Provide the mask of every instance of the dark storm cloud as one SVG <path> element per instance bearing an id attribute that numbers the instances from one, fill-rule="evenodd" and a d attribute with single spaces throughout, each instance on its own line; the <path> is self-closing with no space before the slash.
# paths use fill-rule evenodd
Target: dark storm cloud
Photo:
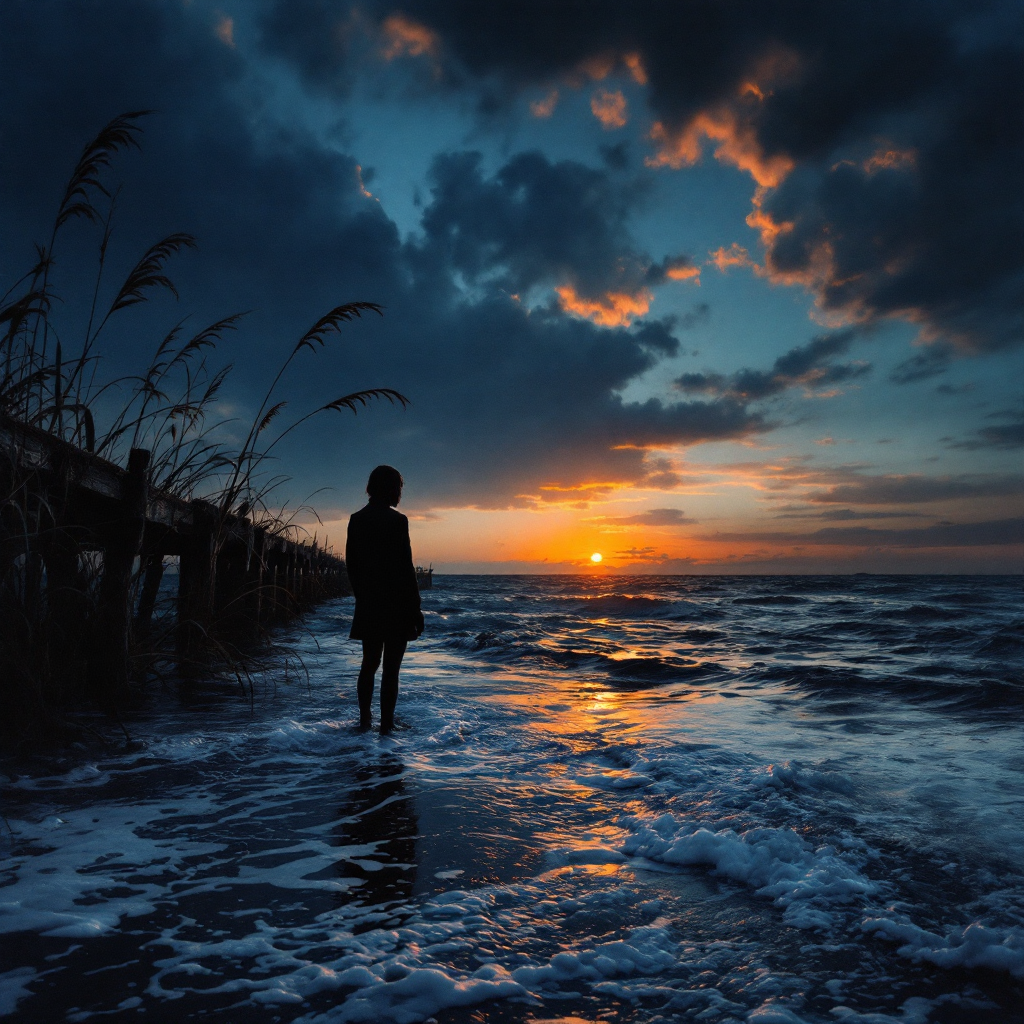
<path id="1" fill-rule="evenodd" d="M 794 545 L 829 545 L 861 547 L 926 548 L 1020 545 L 1024 540 L 1024 518 L 1005 519 L 968 523 L 941 523 L 926 527 L 906 529 L 878 529 L 867 527 L 826 527 L 808 534 L 761 532 L 720 534 L 708 535 L 702 539 L 723 542 L 749 542 Z"/>
<path id="2" fill-rule="evenodd" d="M 795 386 L 825 387 L 846 382 L 870 372 L 870 365 L 862 362 L 842 364 L 828 362 L 833 357 L 847 353 L 856 333 L 848 330 L 815 338 L 806 345 L 794 348 L 777 358 L 769 371 L 743 369 L 729 376 L 710 373 L 685 373 L 675 380 L 675 385 L 684 392 L 727 396 L 739 401 L 754 401 L 775 396 Z"/>
<path id="3" fill-rule="evenodd" d="M 648 546 L 640 548 L 634 547 L 627 549 L 619 550 L 615 552 L 615 558 L 628 559 L 634 562 L 645 563 L 655 563 L 659 564 L 668 559 L 666 554 L 658 552 L 657 548 Z M 685 560 L 687 566 L 692 565 L 692 560 Z"/>
<path id="4" fill-rule="evenodd" d="M 352 42 L 358 31 L 358 23 L 349 12 L 339 12 L 338 5 L 328 0 L 291 0 L 286 4 L 271 5 L 261 26 L 263 44 L 269 52 L 293 63 L 307 80 L 336 94 L 348 92 L 353 83 L 353 67 Z"/>
<path id="5" fill-rule="evenodd" d="M 710 319 L 711 313 L 710 307 L 708 303 L 698 303 L 689 311 L 678 319 L 677 326 L 683 330 L 691 330 L 705 323 Z"/>
<path id="6" fill-rule="evenodd" d="M 436 157 L 431 172 L 433 200 L 422 216 L 432 262 L 439 258 L 471 282 L 498 271 L 500 286 L 510 293 L 527 293 L 533 286 L 579 278 L 590 293 L 604 291 L 617 255 L 624 249 L 636 276 L 639 257 L 630 251 L 625 223 L 628 206 L 603 173 L 569 160 L 553 164 L 538 152 L 518 155 L 489 180 L 483 174 L 481 153 L 450 153 Z"/>
<path id="7" fill-rule="evenodd" d="M 170 231 L 189 231 L 199 237 L 200 254 L 170 266 L 186 308 L 172 311 L 209 319 L 242 309 L 262 310 L 245 329 L 265 333 L 259 360 L 238 360 L 243 376 L 285 346 L 329 305 L 348 298 L 385 297 L 395 289 L 399 235 L 377 204 L 362 199 L 354 160 L 325 150 L 301 130 L 278 127 L 271 118 L 256 118 L 243 95 L 247 68 L 235 50 L 216 38 L 213 18 L 177 3 L 65 3 L 49 5 L 11 3 L 0 8 L 0 85 L 6 99 L 0 111 L 0 215 L 4 229 L 3 270 L 11 280 L 31 259 L 31 243 L 46 240 L 56 204 L 82 147 L 115 113 L 147 107 L 156 111 L 143 121 L 142 152 L 120 155 L 105 180 L 113 187 L 122 182 L 107 274 L 110 281 L 150 244 Z M 56 256 L 60 287 L 74 290 L 79 279 L 91 286 L 96 233 L 76 224 L 64 237 Z M 147 333 L 131 323 L 131 331 L 108 337 L 108 353 L 124 359 L 144 359 Z"/>
<path id="8" fill-rule="evenodd" d="M 652 261 L 636 248 L 623 223 L 625 198 L 616 194 L 606 174 L 570 161 L 554 163 L 537 153 L 519 155 L 488 178 L 476 153 L 438 156 L 433 169 L 431 201 L 423 213 L 423 236 L 407 242 L 403 255 L 411 280 L 409 301 L 417 304 L 415 353 L 405 356 L 416 369 L 410 379 L 430 383 L 429 398 L 416 415 L 427 431 L 414 442 L 424 444 L 455 487 L 455 497 L 474 492 L 477 505 L 519 500 L 567 500 L 573 487 L 590 482 L 632 482 L 655 488 L 674 486 L 675 478 L 644 450 L 717 437 L 739 437 L 765 426 L 762 419 L 730 396 L 708 402 L 624 403 L 615 392 L 678 348 L 672 319 L 639 321 L 633 328 L 598 328 L 549 304 L 532 308 L 513 296 L 537 286 L 569 281 L 585 294 L 634 288 Z"/>
<path id="9" fill-rule="evenodd" d="M 1015 473 L 968 473 L 928 476 L 917 474 L 872 474 L 864 464 L 829 466 L 816 465 L 813 457 L 803 456 L 773 462 L 735 463 L 724 466 L 723 470 L 758 480 L 768 499 L 799 498 L 800 502 L 823 506 L 915 506 L 936 502 L 955 502 L 982 499 L 1013 499 L 1024 494 L 1024 478 Z M 804 512 L 803 506 L 777 505 L 778 512 Z M 1014 508 L 1013 502 L 1004 502 L 994 506 Z M 900 514 L 907 514 L 905 509 L 899 509 Z"/>
<path id="10" fill-rule="evenodd" d="M 852 477 L 849 482 L 839 483 L 824 490 L 803 495 L 806 501 L 823 504 L 887 505 L 900 504 L 915 504 L 962 499 L 1008 497 L 1024 494 L 1024 479 L 1015 474 L 965 474 L 957 476 L 931 477 L 913 475 Z"/>
<path id="11" fill-rule="evenodd" d="M 665 256 L 663 260 L 648 267 L 643 278 L 645 284 L 658 285 L 668 280 L 694 278 L 699 277 L 700 270 L 694 260 L 685 254 L 673 256 Z"/>
<path id="12" fill-rule="evenodd" d="M 603 145 L 599 147 L 602 158 L 610 169 L 619 171 L 626 170 L 630 165 L 629 148 L 627 142 L 622 142 L 612 145 Z"/>
<path id="13" fill-rule="evenodd" d="M 920 518 L 924 513 L 901 511 L 858 511 L 850 509 L 827 509 L 823 510 L 798 510 L 782 512 L 772 517 L 778 519 L 816 519 L 834 521 L 874 520 L 889 518 L 903 519 L 908 518 Z"/>
<path id="14" fill-rule="evenodd" d="M 926 349 L 903 361 L 890 372 L 889 379 L 895 384 L 909 384 L 932 378 L 946 372 L 955 354 L 952 345 L 935 342 Z"/>
<path id="15" fill-rule="evenodd" d="M 1024 413 L 1004 413 L 1002 414 L 992 414 L 991 418 L 1008 420 L 1008 422 L 998 423 L 983 427 L 976 431 L 973 437 L 966 440 L 949 444 L 951 448 L 974 450 L 988 448 L 1011 450 L 1024 448 Z"/>
<path id="16" fill-rule="evenodd" d="M 471 283 L 483 277 L 512 294 L 526 295 L 534 287 L 571 284 L 581 295 L 594 298 L 608 292 L 636 293 L 643 285 L 661 285 L 673 271 L 695 265 L 687 256 L 667 257 L 658 264 L 636 248 L 625 222 L 638 196 L 638 188 L 613 181 L 607 173 L 570 160 L 552 162 L 536 151 L 516 155 L 490 179 L 483 174 L 481 153 L 465 152 L 438 155 L 430 172 L 433 199 L 423 215 L 423 227 L 429 242 L 429 259 L 441 259 Z"/>
<path id="17" fill-rule="evenodd" d="M 169 321 L 193 310 L 199 323 L 245 308 L 258 310 L 223 349 L 237 367 L 226 397 L 242 419 L 296 338 L 318 315 L 342 300 L 382 301 L 387 316 L 349 326 L 326 350 L 297 364 L 282 393 L 297 413 L 358 387 L 392 386 L 414 399 L 409 412 L 373 408 L 354 420 L 323 420 L 287 450 L 282 470 L 296 477 L 295 493 L 334 482 L 358 495 L 367 465 L 385 461 L 402 465 L 420 503 L 501 507 L 571 493 L 573 488 L 638 483 L 654 488 L 674 486 L 674 475 L 648 448 L 747 435 L 765 427 L 762 419 L 730 396 L 708 401 L 627 403 L 617 392 L 677 348 L 671 321 L 646 320 L 627 327 L 602 328 L 549 304 L 533 308 L 506 293 L 565 279 L 596 292 L 639 284 L 654 261 L 635 246 L 623 224 L 632 186 L 613 187 L 606 173 L 532 154 L 515 157 L 488 178 L 473 154 L 446 154 L 437 161 L 422 234 L 404 242 L 378 203 L 364 195 L 354 159 L 324 147 L 300 128 L 281 128 L 270 96 L 249 81 L 254 69 L 215 33 L 214 16 L 179 3 L 6 4 L 0 10 L 0 140 L 0 221 L 5 239 L 2 270 L 10 283 L 32 259 L 31 241 L 45 237 L 65 179 L 85 142 L 115 113 L 147 106 L 159 111 L 147 120 L 143 152 L 120 158 L 110 181 L 126 180 L 110 262 L 124 267 L 154 240 L 176 229 L 199 235 L 200 253 L 171 268 L 183 297 L 179 310 L 162 303 L 125 321 L 106 338 L 106 375 L 141 369 Z M 93 268 L 74 274 L 75 257 L 91 257 L 95 237 L 78 228 L 63 241 L 57 268 L 69 300 L 88 296 Z"/>
<path id="18" fill-rule="evenodd" d="M 697 146 L 747 170 L 767 191 L 759 196 L 753 224 L 761 228 L 768 277 L 810 288 L 824 311 L 861 322 L 896 316 L 920 324 L 927 337 L 945 338 L 962 352 L 1016 345 L 1024 336 L 1024 206 L 1019 183 L 1024 177 L 1024 94 L 1019 79 L 1024 47 L 1016 2 L 840 1 L 792 0 L 753 4 L 732 0 L 560 3 L 518 0 L 482 4 L 472 0 L 411 0 L 399 6 L 403 18 L 428 29 L 435 44 L 431 61 L 435 88 L 469 90 L 490 114 L 521 99 L 525 92 L 555 85 L 584 86 L 593 75 L 630 72 L 647 83 L 645 95 L 665 161 L 688 162 Z M 264 22 L 267 45 L 291 58 L 314 86 L 345 62 L 343 46 L 325 55 L 322 41 L 343 30 L 351 10 L 346 2 L 293 4 L 277 0 Z M 380 2 L 359 8 L 377 29 L 399 8 Z M 701 118 L 716 131 L 713 142 L 701 136 Z"/>

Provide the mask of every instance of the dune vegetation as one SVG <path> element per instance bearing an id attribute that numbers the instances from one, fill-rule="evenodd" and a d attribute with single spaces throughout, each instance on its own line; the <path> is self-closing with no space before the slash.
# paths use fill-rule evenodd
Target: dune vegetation
<path id="1" fill-rule="evenodd" d="M 405 408 L 409 399 L 389 387 L 355 391 L 290 418 L 279 390 L 303 353 L 315 354 L 351 321 L 383 310 L 373 302 L 348 302 L 326 312 L 287 350 L 248 424 L 225 416 L 222 399 L 232 366 L 220 357 L 225 337 L 242 326 L 246 313 L 233 313 L 195 332 L 186 328 L 187 318 L 154 331 L 150 360 L 136 373 L 107 378 L 104 373 L 104 341 L 122 313 L 163 293 L 178 294 L 168 269 L 174 257 L 197 246 L 191 234 L 173 233 L 150 247 L 122 278 L 115 277 L 109 242 L 117 226 L 117 190 L 107 182 L 117 153 L 139 147 L 144 110 L 116 116 L 86 147 L 67 184 L 45 244 L 37 244 L 34 263 L 0 298 L 0 647 L 0 686 L 5 712 L 1 729 L 5 747 L 40 738 L 78 735 L 87 714 L 117 715 L 151 680 L 176 680 L 198 673 L 231 673 L 251 697 L 254 671 L 274 650 L 272 624 L 319 596 L 308 579 L 302 593 L 281 593 L 288 580 L 250 572 L 228 609 L 210 599 L 202 616 L 190 604 L 189 643 L 182 644 L 184 606 L 174 599 L 173 578 L 163 573 L 175 560 L 140 542 L 128 553 L 126 609 L 113 609 L 109 581 L 115 569 L 106 533 L 125 526 L 82 515 L 71 493 L 81 486 L 82 467 L 143 467 L 144 493 L 202 509 L 210 525 L 212 560 L 232 536 L 302 539 L 295 515 L 312 511 L 281 499 L 288 472 L 278 469 L 283 440 L 316 415 L 356 410 L 380 398 Z M 95 230 L 97 245 L 94 266 L 64 264 L 63 235 L 75 221 Z M 123 680 L 97 651 L 95 639 L 118 615 L 125 620 Z M 87 309 L 61 300 L 60 281 L 75 295 L 91 294 Z M 283 614 L 260 615 L 260 589 L 274 588 L 264 602 Z M 324 565 L 328 556 L 312 537 L 306 545 Z M 248 563 L 263 556 L 249 541 Z"/>

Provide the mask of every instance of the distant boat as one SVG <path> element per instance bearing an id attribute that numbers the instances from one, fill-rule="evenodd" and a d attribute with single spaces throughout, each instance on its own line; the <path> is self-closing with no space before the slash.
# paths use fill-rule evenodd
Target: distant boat
<path id="1" fill-rule="evenodd" d="M 415 570 L 417 583 L 420 590 L 432 588 L 432 575 L 433 571 L 432 567 L 424 568 L 416 565 Z"/>

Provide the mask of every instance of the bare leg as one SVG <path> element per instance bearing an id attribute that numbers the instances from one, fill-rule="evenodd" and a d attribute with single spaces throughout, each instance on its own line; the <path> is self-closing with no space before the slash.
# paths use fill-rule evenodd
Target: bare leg
<path id="1" fill-rule="evenodd" d="M 357 682 L 357 693 L 360 712 L 360 727 L 365 729 L 370 727 L 372 720 L 372 701 L 374 686 L 374 677 L 377 669 L 380 665 L 384 646 L 384 640 L 362 640 L 363 658 Z M 383 681 L 382 683 L 382 700 L 383 698 Z"/>
<path id="2" fill-rule="evenodd" d="M 380 732 L 384 734 L 391 732 L 394 726 L 394 712 L 398 695 L 399 672 L 407 644 L 406 640 L 389 640 L 384 644 L 383 655 L 383 666 L 381 686 L 381 709 Z"/>

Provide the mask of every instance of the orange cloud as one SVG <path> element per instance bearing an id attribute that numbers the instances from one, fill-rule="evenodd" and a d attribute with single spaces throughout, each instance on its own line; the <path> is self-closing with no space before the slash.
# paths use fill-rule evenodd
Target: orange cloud
<path id="1" fill-rule="evenodd" d="M 551 117 L 557 105 L 559 97 L 559 91 L 556 89 L 552 89 L 547 96 L 540 100 L 533 101 L 530 105 L 530 109 L 531 113 L 534 117 L 542 119 Z"/>
<path id="2" fill-rule="evenodd" d="M 751 227 L 759 231 L 762 244 L 768 249 L 779 236 L 791 232 L 794 228 L 794 223 L 790 221 L 777 222 L 771 215 L 763 210 L 762 205 L 765 193 L 764 188 L 759 188 L 752 199 L 754 209 L 746 216 L 746 223 Z"/>
<path id="3" fill-rule="evenodd" d="M 649 310 L 653 295 L 646 288 L 634 295 L 626 293 L 609 292 L 597 299 L 591 299 L 579 296 L 571 285 L 564 285 L 554 289 L 559 297 L 561 308 L 565 311 L 590 320 L 599 326 L 612 327 L 629 326 L 635 318 L 645 315 Z"/>
<path id="4" fill-rule="evenodd" d="M 704 138 L 718 142 L 713 154 L 719 162 L 731 164 L 749 173 L 760 187 L 774 187 L 781 183 L 794 167 L 794 162 L 784 154 L 766 156 L 756 136 L 753 125 L 742 123 L 731 108 L 724 106 L 712 111 L 701 111 L 680 130 L 670 130 L 661 122 L 655 122 L 649 137 L 660 146 L 656 154 L 644 162 L 651 167 L 667 166 L 673 169 L 694 165 L 702 155 Z"/>
<path id="5" fill-rule="evenodd" d="M 655 122 L 649 137 L 659 145 L 656 153 L 645 162 L 652 167 L 666 166 L 676 169 L 694 164 L 701 158 L 704 138 L 717 143 L 714 153 L 715 159 L 747 171 L 760 187 L 777 187 L 795 166 L 793 160 L 784 154 L 766 155 L 749 118 L 755 108 L 751 102 L 762 103 L 773 94 L 775 86 L 793 81 L 799 72 L 800 62 L 798 55 L 786 49 L 772 49 L 753 63 L 736 87 L 734 99 L 699 112 L 681 127 L 668 127 L 662 122 Z"/>
<path id="6" fill-rule="evenodd" d="M 720 272 L 726 272 L 729 267 L 738 266 L 756 266 L 750 257 L 747 249 L 735 242 L 727 249 L 723 247 L 709 252 L 709 263 L 717 267 Z"/>
<path id="7" fill-rule="evenodd" d="M 591 494 L 603 494 L 618 490 L 628 486 L 624 481 L 590 481 L 571 485 L 553 482 L 539 485 L 538 489 L 542 492 L 553 494 L 568 494 L 577 496 L 581 493 Z"/>
<path id="8" fill-rule="evenodd" d="M 624 127 L 627 122 L 627 104 L 624 95 L 618 90 L 611 92 L 607 90 L 600 90 L 591 97 L 591 109 L 593 114 L 601 123 L 605 131 Z"/>
<path id="9" fill-rule="evenodd" d="M 648 76 L 640 54 L 636 52 L 631 52 L 624 55 L 623 60 L 633 79 L 637 84 L 642 86 L 647 84 L 648 80 Z"/>
<path id="10" fill-rule="evenodd" d="M 439 37 L 427 27 L 400 14 L 395 14 L 387 18 L 381 27 L 386 41 L 382 54 L 385 61 L 390 61 L 400 56 L 409 56 L 434 55 L 438 50 Z"/>
<path id="11" fill-rule="evenodd" d="M 747 224 L 759 232 L 762 244 L 765 248 L 764 266 L 751 263 L 755 273 L 776 284 L 802 286 L 815 294 L 815 320 L 829 327 L 839 327 L 865 321 L 871 313 L 863 304 L 853 300 L 848 300 L 831 308 L 830 298 L 857 277 L 839 278 L 836 273 L 835 252 L 832 243 L 826 236 L 805 244 L 806 256 L 801 269 L 785 269 L 778 264 L 773 248 L 778 238 L 793 231 L 795 224 L 791 221 L 776 221 L 762 206 L 766 190 L 759 187 L 752 199 L 754 207 L 746 219 Z"/>
<path id="12" fill-rule="evenodd" d="M 356 164 L 356 178 L 358 187 L 362 195 L 367 198 L 374 198 L 372 193 L 366 189 L 363 177 L 363 170 L 361 164 Z"/>
<path id="13" fill-rule="evenodd" d="M 226 15 L 221 15 L 218 20 L 214 28 L 214 33 L 221 42 L 230 47 L 234 48 L 235 44 L 233 36 L 233 32 L 234 26 L 232 18 Z"/>
<path id="14" fill-rule="evenodd" d="M 877 150 L 873 155 L 863 162 L 862 167 L 866 174 L 871 174 L 880 169 L 894 169 L 899 170 L 913 168 L 916 164 L 916 151 L 912 150 L 903 151 L 891 148 Z"/>
<path id="15" fill-rule="evenodd" d="M 830 167 L 833 172 L 842 166 L 860 167 L 866 174 L 870 175 L 881 169 L 898 170 L 909 170 L 916 166 L 917 154 L 915 149 L 903 150 L 891 148 L 879 148 L 873 154 L 858 165 L 854 160 L 847 158 L 841 159 Z"/>
<path id="16" fill-rule="evenodd" d="M 669 265 L 665 272 L 667 279 L 679 281 L 685 280 L 694 280 L 695 284 L 700 285 L 700 276 L 701 272 L 700 267 L 687 262 L 676 265 Z"/>
<path id="17" fill-rule="evenodd" d="M 774 95 L 774 87 L 781 84 L 794 82 L 799 73 L 801 64 L 799 55 L 795 51 L 781 48 L 775 48 L 761 56 L 750 69 L 749 77 L 740 85 L 739 95 L 751 95 L 762 101 L 766 96 Z"/>

